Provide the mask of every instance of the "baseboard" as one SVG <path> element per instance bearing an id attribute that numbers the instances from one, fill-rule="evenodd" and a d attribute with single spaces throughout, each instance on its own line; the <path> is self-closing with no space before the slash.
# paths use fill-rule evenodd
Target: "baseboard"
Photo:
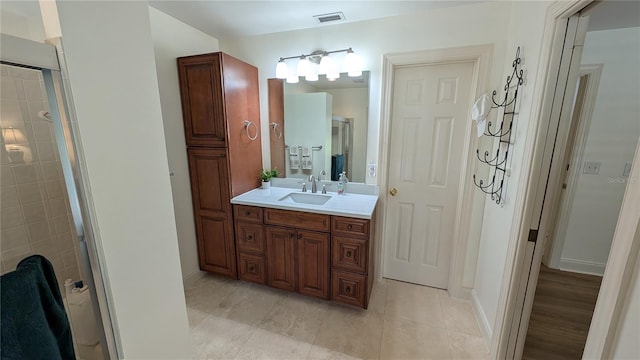
<path id="1" fill-rule="evenodd" d="M 560 270 L 573 272 L 591 275 L 603 276 L 605 269 L 606 264 L 602 263 L 562 258 L 559 265 Z"/>
<path id="2" fill-rule="evenodd" d="M 186 275 L 183 279 L 183 287 L 185 288 L 189 287 L 199 280 L 200 279 L 207 273 L 203 271 L 198 270 L 188 275 Z"/>
<path id="3" fill-rule="evenodd" d="M 477 297 L 475 290 L 471 290 L 470 294 L 471 298 L 471 302 L 474 314 L 488 349 L 492 348 L 491 347 L 492 335 L 492 328 L 489 323 L 480 303 L 479 299 Z"/>

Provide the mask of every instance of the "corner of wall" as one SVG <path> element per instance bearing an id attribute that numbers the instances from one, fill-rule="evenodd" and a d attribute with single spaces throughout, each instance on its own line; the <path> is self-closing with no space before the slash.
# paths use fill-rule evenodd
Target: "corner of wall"
<path id="1" fill-rule="evenodd" d="M 473 312 L 480 329 L 487 348 L 491 348 L 492 334 L 492 328 L 483 309 L 474 289 L 474 290 L 471 290 L 471 301 Z"/>

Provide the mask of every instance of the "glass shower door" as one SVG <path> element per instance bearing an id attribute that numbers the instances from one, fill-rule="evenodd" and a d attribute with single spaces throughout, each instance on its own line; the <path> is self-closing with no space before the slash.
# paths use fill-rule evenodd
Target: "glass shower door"
<path id="1" fill-rule="evenodd" d="M 62 90 L 59 72 L 2 64 L 0 68 L 0 126 L 2 130 L 0 149 L 1 236 L 0 243 L 1 273 L 13 271 L 19 261 L 32 254 L 42 254 L 52 263 L 64 301 L 68 317 L 71 323 L 76 358 L 89 360 L 109 358 L 105 334 L 102 323 L 87 246 L 84 237 L 85 228 L 74 177 L 75 158 L 69 130 L 61 120 L 65 110 L 60 111 Z"/>

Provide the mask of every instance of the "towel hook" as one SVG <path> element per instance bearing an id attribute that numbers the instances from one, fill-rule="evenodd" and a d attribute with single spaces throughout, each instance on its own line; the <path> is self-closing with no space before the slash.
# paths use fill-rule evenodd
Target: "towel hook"
<path id="1" fill-rule="evenodd" d="M 248 138 L 252 141 L 256 140 L 258 135 L 258 129 L 256 124 L 251 121 L 247 120 L 244 120 L 244 128 Z M 249 127 L 251 126 L 252 124 L 255 128 L 255 135 L 253 136 L 250 135 Z"/>
<path id="2" fill-rule="evenodd" d="M 282 127 L 280 130 L 278 135 L 277 129 L 280 125 L 278 123 L 272 122 L 270 125 L 273 131 L 274 135 L 277 139 L 281 139 L 283 134 Z"/>

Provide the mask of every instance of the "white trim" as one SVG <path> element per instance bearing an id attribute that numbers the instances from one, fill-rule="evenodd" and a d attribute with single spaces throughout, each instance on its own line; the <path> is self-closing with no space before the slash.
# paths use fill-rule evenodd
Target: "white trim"
<path id="1" fill-rule="evenodd" d="M 505 359 L 509 340 L 511 324 L 520 319 L 521 315 L 513 310 L 517 307 L 518 290 L 517 281 L 524 270 L 530 265 L 524 263 L 528 236 L 532 221 L 542 208 L 542 204 L 537 202 L 536 193 L 545 177 L 531 179 L 533 174 L 541 174 L 543 167 L 543 158 L 545 146 L 546 128 L 550 119 L 551 98 L 554 93 L 555 82 L 562 73 L 558 72 L 560 56 L 567 19 L 592 3 L 594 0 L 575 0 L 571 1 L 557 1 L 549 7 L 546 18 L 544 36 L 541 49 L 541 63 L 535 84 L 541 84 L 533 98 L 533 114 L 538 114 L 532 121 L 527 137 L 522 166 L 524 170 L 518 189 L 515 207 L 513 225 L 508 246 L 506 263 L 494 328 L 490 352 L 492 358 Z M 640 239 L 634 236 L 640 220 L 640 186 L 627 186 L 609 257 L 616 261 L 609 261 L 605 271 L 583 355 L 584 359 L 602 359 L 609 358 L 613 341 L 628 288 L 640 248 Z M 633 163 L 630 184 L 640 184 L 640 142 Z M 537 280 L 537 272 L 532 272 L 530 281 Z M 539 236 L 538 240 L 544 241 L 544 236 Z"/>
<path id="2" fill-rule="evenodd" d="M 540 179 L 532 178 L 532 174 L 541 174 L 543 167 L 543 158 L 551 104 L 547 95 L 553 95 L 558 73 L 551 73 L 550 69 L 558 70 L 562 51 L 558 45 L 563 44 L 567 21 L 569 17 L 588 4 L 592 0 L 578 0 L 573 2 L 558 1 L 552 4 L 547 11 L 541 49 L 539 70 L 534 83 L 536 85 L 532 100 L 531 120 L 527 129 L 522 164 L 523 173 L 518 184 L 514 204 L 514 215 L 506 255 L 505 270 L 500 292 L 490 352 L 492 358 L 505 359 L 508 350 L 511 328 L 515 318 L 520 319 L 521 313 L 516 311 L 521 308 L 518 297 L 519 283 L 524 271 L 528 272 L 530 263 L 526 262 L 529 232 L 534 214 L 541 214 L 535 209 L 541 209 L 543 205 L 536 202 Z"/>
<path id="3" fill-rule="evenodd" d="M 491 342 L 492 336 L 492 329 L 475 291 L 475 289 L 470 291 L 470 295 L 473 312 L 477 323 L 481 331 L 485 344 L 489 347 Z"/>
<path id="4" fill-rule="evenodd" d="M 578 126 L 573 144 L 573 149 L 566 149 L 571 152 L 570 162 L 572 165 L 567 178 L 567 187 L 557 209 L 557 215 L 552 216 L 554 224 L 550 224 L 550 233 L 553 234 L 550 240 L 550 244 L 544 246 L 551 249 L 547 255 L 548 266 L 552 268 L 559 268 L 566 235 L 570 212 L 574 199 L 578 181 L 580 177 L 581 167 L 576 165 L 582 164 L 584 152 L 589 131 L 603 65 L 601 64 L 596 64 L 592 65 L 581 65 L 579 76 L 587 76 L 587 84 L 578 121 Z"/>
<path id="5" fill-rule="evenodd" d="M 561 270 L 590 275 L 603 276 L 605 271 L 606 263 L 588 261 L 573 259 L 565 258 L 561 258 L 559 264 L 560 271 Z"/>
<path id="6" fill-rule="evenodd" d="M 608 359 L 612 353 L 613 340 L 615 338 L 623 307 L 628 294 L 631 280 L 639 254 L 640 246 L 640 237 L 636 236 L 640 221 L 640 140 L 637 147 L 632 166 L 612 243 L 609 259 L 616 259 L 607 263 L 591 323 L 583 355 L 583 359 Z"/>
<path id="7" fill-rule="evenodd" d="M 379 250 L 377 254 L 376 264 L 379 269 L 378 279 L 382 279 L 386 246 L 385 241 L 385 222 L 387 199 L 388 175 L 393 83 L 394 69 L 399 66 L 422 64 L 440 64 L 462 62 L 474 62 L 474 68 L 469 109 L 476 98 L 487 90 L 489 82 L 491 60 L 493 52 L 493 44 L 386 54 L 383 57 L 381 111 L 379 159 L 379 170 L 380 188 L 383 189 L 380 198 L 381 210 L 378 217 Z M 470 225 L 472 217 L 482 216 L 483 204 L 474 203 L 474 192 L 473 183 L 469 180 L 473 170 L 476 142 L 475 130 L 471 121 L 466 121 L 466 137 L 463 150 L 467 156 L 463 158 L 461 177 L 458 193 L 463 194 L 458 199 L 452 244 L 448 290 L 451 297 L 469 299 L 471 289 L 463 286 L 464 270 L 469 236 L 471 232 Z"/>
<path id="8" fill-rule="evenodd" d="M 55 47 L 51 45 L 36 42 L 31 40 L 20 38 L 2 33 L 0 36 L 0 57 L 1 61 L 14 64 L 26 65 L 32 67 L 41 68 L 59 71 L 60 69 Z"/>

